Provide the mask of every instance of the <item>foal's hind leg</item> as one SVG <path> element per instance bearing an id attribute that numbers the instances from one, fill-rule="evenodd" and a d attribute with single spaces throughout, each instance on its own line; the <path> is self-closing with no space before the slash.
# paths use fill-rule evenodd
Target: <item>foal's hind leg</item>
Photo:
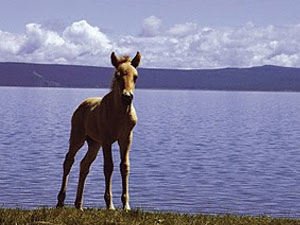
<path id="1" fill-rule="evenodd" d="M 80 174 L 77 191 L 77 194 L 75 202 L 75 207 L 78 209 L 82 210 L 82 199 L 85 182 L 85 181 L 90 169 L 90 167 L 92 163 L 96 158 L 100 147 L 101 146 L 100 143 L 94 141 L 90 139 L 87 139 L 88 145 L 88 150 L 85 156 L 81 162 L 80 165 Z"/>
<path id="2" fill-rule="evenodd" d="M 57 198 L 58 198 L 57 208 L 58 207 L 62 207 L 64 206 L 64 202 L 66 195 L 66 191 L 69 174 L 72 166 L 74 162 L 74 158 L 79 149 L 83 146 L 85 140 L 86 139 L 82 138 L 75 141 L 75 139 L 70 139 L 69 151 L 68 152 L 65 157 L 65 160 L 63 166 L 63 176 L 61 188 Z"/>

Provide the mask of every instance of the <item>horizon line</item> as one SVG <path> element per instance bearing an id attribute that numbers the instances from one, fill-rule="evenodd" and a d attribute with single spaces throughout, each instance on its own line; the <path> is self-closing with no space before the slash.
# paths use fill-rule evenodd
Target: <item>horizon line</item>
<path id="1" fill-rule="evenodd" d="M 143 69 L 166 70 L 184 70 L 188 71 L 197 70 L 213 70 L 232 69 L 247 69 L 265 67 L 274 67 L 287 68 L 300 69 L 300 67 L 296 67 L 282 66 L 270 64 L 265 64 L 263 65 L 248 66 L 242 67 L 226 67 L 206 68 L 180 68 L 160 67 L 139 67 L 139 69 Z M 43 62 L 45 63 L 39 62 L 27 62 L 9 61 L 0 61 L 0 64 L 6 64 L 4 63 L 11 64 L 24 64 L 43 65 L 63 66 L 69 66 L 88 67 L 107 68 L 111 69 L 110 68 L 114 69 L 114 67 L 106 66 L 91 65 L 79 64 L 73 64 L 55 63 L 51 63 Z"/>

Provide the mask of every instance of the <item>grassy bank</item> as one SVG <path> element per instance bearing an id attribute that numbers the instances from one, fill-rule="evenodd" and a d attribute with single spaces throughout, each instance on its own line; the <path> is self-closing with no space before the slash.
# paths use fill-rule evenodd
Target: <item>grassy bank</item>
<path id="1" fill-rule="evenodd" d="M 98 224 L 115 225 L 127 225 L 131 224 L 136 225 L 140 224 L 149 225 L 167 224 L 174 225 L 196 224 L 203 225 L 248 225 L 280 225 L 278 224 L 287 225 L 300 225 L 300 220 L 292 219 L 278 219 L 267 217 L 234 216 L 230 215 L 220 215 L 216 216 L 210 215 L 191 215 L 167 213 L 155 213 L 145 212 L 138 210 L 134 210 L 127 213 L 122 211 L 110 211 L 94 209 L 89 209 L 84 212 L 81 212 L 72 208 L 58 209 L 51 209 L 45 208 L 36 210 L 6 209 L 2 208 L 0 211 L 0 225 L 21 225 L 25 224 L 38 225 L 51 225 L 55 224 L 60 225 L 94 225 Z"/>

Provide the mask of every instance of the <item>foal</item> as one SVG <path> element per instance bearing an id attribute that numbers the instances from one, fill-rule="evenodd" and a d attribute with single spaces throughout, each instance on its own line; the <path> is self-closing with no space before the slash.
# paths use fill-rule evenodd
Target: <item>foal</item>
<path id="1" fill-rule="evenodd" d="M 76 208 L 82 210 L 82 199 L 85 181 L 92 163 L 95 160 L 101 145 L 103 149 L 105 184 L 105 191 L 104 198 L 106 203 L 107 209 L 115 209 L 113 203 L 111 186 L 112 182 L 113 163 L 111 149 L 112 144 L 117 141 L 120 148 L 120 156 L 121 158 L 120 169 L 122 180 L 122 194 L 121 198 L 123 205 L 123 209 L 130 210 L 129 200 L 128 179 L 130 167 L 129 156 L 129 151 L 133 135 L 132 131 L 137 121 L 136 113 L 132 103 L 134 95 L 135 85 L 138 75 L 136 68 L 137 68 L 141 60 L 141 55 L 138 51 L 133 60 L 126 56 L 118 58 L 113 51 L 111 55 L 111 61 L 116 70 L 112 80 L 111 91 L 102 98 L 89 98 L 83 101 L 77 108 L 73 114 L 71 124 L 71 131 L 69 143 L 69 150 L 66 155 L 63 167 L 63 174 L 62 185 L 58 197 L 57 207 L 63 207 L 66 195 L 66 191 L 69 174 L 73 163 L 75 155 L 82 146 L 86 140 L 88 145 L 88 150 L 80 165 L 80 175 L 75 203 Z"/>

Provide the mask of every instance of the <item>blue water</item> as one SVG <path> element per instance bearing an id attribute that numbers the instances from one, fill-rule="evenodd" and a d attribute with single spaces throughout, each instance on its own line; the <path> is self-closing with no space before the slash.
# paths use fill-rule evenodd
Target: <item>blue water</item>
<path id="1" fill-rule="evenodd" d="M 160 210 L 190 213 L 224 213 L 300 217 L 300 93 L 226 92 L 202 91 L 137 90 L 134 102 L 139 119 L 138 124 L 135 129 L 131 155 L 130 195 L 132 208 L 140 207 L 146 210 Z M 105 89 L 8 88 L 0 86 L 0 205 L 7 207 L 27 207 L 54 206 L 60 186 L 64 156 L 67 152 L 71 115 L 76 106 L 87 97 L 103 95 L 109 91 Z M 102 156 L 101 152 L 92 166 L 87 182 L 84 197 L 84 207 L 104 207 L 104 182 Z M 74 200 L 79 172 L 79 163 L 86 151 L 86 145 L 78 154 L 70 176 L 66 202 L 72 204 Z M 118 165 L 120 161 L 117 145 L 113 145 L 115 168 L 113 176 L 113 192 L 115 206 L 120 207 L 121 182 Z"/>

